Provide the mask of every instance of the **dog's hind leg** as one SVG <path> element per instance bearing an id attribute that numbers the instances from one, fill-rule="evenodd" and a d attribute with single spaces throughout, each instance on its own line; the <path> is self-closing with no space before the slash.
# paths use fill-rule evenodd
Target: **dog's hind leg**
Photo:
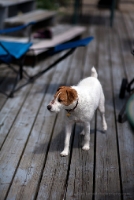
<path id="1" fill-rule="evenodd" d="M 100 111 L 102 122 L 103 130 L 106 131 L 107 129 L 107 125 L 105 117 L 105 100 L 103 92 L 102 92 L 99 104 L 98 109 Z"/>
<path id="2" fill-rule="evenodd" d="M 84 141 L 82 149 L 85 150 L 89 150 L 90 148 L 90 123 L 84 123 L 84 133 L 85 133 L 84 137 Z"/>

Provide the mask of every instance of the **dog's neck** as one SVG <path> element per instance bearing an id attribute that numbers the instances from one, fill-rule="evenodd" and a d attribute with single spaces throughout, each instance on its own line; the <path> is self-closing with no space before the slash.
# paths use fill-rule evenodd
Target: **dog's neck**
<path id="1" fill-rule="evenodd" d="M 64 109 L 69 113 L 70 113 L 74 111 L 77 107 L 78 103 L 78 101 L 77 99 L 76 105 L 71 109 Z"/>

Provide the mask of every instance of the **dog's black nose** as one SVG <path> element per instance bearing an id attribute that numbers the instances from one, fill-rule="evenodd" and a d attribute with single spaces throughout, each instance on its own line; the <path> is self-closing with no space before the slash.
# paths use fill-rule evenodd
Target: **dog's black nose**
<path id="1" fill-rule="evenodd" d="M 47 108 L 49 110 L 51 110 L 52 106 L 50 105 L 48 105 Z"/>

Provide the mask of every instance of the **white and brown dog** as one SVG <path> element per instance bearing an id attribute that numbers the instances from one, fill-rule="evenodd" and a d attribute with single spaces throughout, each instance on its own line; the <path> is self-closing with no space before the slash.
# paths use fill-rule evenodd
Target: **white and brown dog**
<path id="1" fill-rule="evenodd" d="M 96 71 L 94 67 L 91 70 L 91 77 L 86 78 L 79 82 L 78 85 L 69 87 L 65 86 L 60 86 L 55 95 L 53 100 L 51 101 L 47 107 L 49 111 L 54 112 L 59 112 L 61 109 L 65 109 L 67 112 L 66 134 L 65 139 L 64 149 L 61 153 L 61 156 L 67 156 L 69 152 L 70 134 L 71 136 L 72 127 L 73 123 L 71 122 L 83 122 L 84 126 L 84 130 L 82 133 L 84 136 L 84 141 L 82 149 L 85 150 L 89 150 L 90 148 L 90 122 L 93 116 L 96 109 L 98 108 L 101 114 L 102 120 L 103 130 L 105 131 L 107 130 L 107 126 L 105 118 L 105 105 L 104 107 L 105 100 L 102 87 L 98 79 L 97 78 L 98 76 Z"/>

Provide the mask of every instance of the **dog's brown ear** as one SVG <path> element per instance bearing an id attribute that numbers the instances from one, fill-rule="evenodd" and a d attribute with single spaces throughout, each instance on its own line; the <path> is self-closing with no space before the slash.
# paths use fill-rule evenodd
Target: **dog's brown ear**
<path id="1" fill-rule="evenodd" d="M 65 88 L 67 86 L 61 86 L 56 90 L 58 91 Z"/>
<path id="2" fill-rule="evenodd" d="M 75 89 L 69 88 L 71 89 L 67 89 L 66 91 L 67 95 L 68 105 L 72 103 L 73 101 L 77 99 L 77 93 Z"/>

